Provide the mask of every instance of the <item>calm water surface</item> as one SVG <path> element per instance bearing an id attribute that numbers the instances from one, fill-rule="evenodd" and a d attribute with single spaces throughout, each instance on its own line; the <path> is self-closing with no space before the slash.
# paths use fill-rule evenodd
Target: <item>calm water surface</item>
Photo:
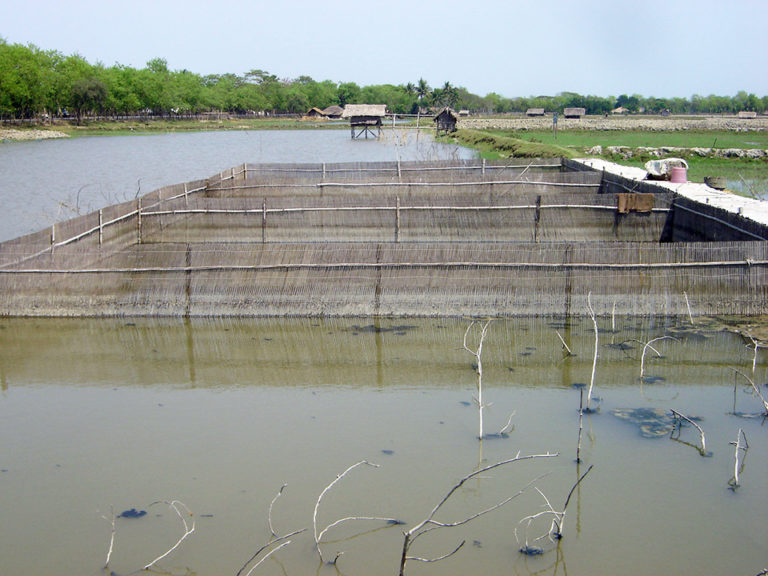
<path id="1" fill-rule="evenodd" d="M 590 382 L 594 341 L 591 323 L 582 321 L 498 320 L 491 325 L 483 353 L 486 434 L 499 432 L 513 412 L 511 433 L 478 441 L 475 359 L 462 348 L 466 320 L 132 320 L 0 319 L 0 574 L 8 576 L 132 574 L 173 546 L 183 533 L 181 519 L 161 501 L 180 500 L 194 513 L 195 531 L 156 568 L 164 574 L 234 575 L 270 537 L 270 521 L 278 536 L 307 528 L 252 573 L 282 575 L 397 574 L 404 530 L 420 522 L 458 480 L 480 466 L 522 454 L 559 453 L 557 457 L 512 464 L 465 484 L 449 501 L 438 520 L 456 522 L 492 506 L 539 478 L 511 503 L 460 528 L 441 529 L 417 541 L 411 555 L 436 558 L 467 542 L 455 556 L 436 564 L 408 563 L 407 574 L 555 575 L 756 574 L 768 565 L 766 540 L 768 451 L 764 421 L 731 414 L 759 412 L 760 406 L 734 369 L 752 377 L 766 395 L 768 353 L 762 348 L 756 357 L 739 337 L 716 329 L 698 330 L 650 319 L 600 320 L 601 337 L 595 389 L 600 411 L 583 419 L 582 463 L 577 466 L 579 383 Z M 0 145 L 0 239 L 9 239 L 65 218 L 172 183 L 202 178 L 244 162 L 324 162 L 466 157 L 472 153 L 405 132 L 376 141 L 353 141 L 342 131 L 237 132 L 93 138 Z M 614 409 L 676 410 L 700 418 L 710 455 L 700 456 L 698 432 L 684 427 L 679 439 L 643 437 L 638 424 L 615 417 Z M 346 468 L 364 459 L 381 466 L 354 468 L 324 496 L 316 514 L 319 529 L 347 516 L 393 517 L 407 524 L 394 526 L 371 520 L 349 521 L 329 531 L 320 546 L 328 559 L 344 551 L 336 567 L 321 564 L 311 534 L 318 495 Z M 545 537 L 551 518 L 540 518 L 529 526 L 520 520 L 547 509 L 538 487 L 559 510 L 572 486 L 590 464 L 595 466 L 571 498 L 559 546 Z M 741 427 L 750 441 L 738 491 L 728 490 L 735 463 L 733 445 Z M 110 540 L 111 514 L 133 509 L 144 516 L 116 519 L 114 549 L 107 571 L 103 569 Z M 646 358 L 646 383 L 638 378 L 643 343 L 669 333 L 678 339 L 658 341 Z M 526 539 L 545 553 L 529 557 L 518 553 Z M 567 341 L 575 356 L 564 357 L 558 334 Z"/>
<path id="2" fill-rule="evenodd" d="M 429 134 L 405 130 L 384 130 L 380 140 L 352 140 L 347 130 L 317 130 L 207 132 L 95 137 L 0 144 L 0 242 L 42 229 L 57 221 L 64 220 L 143 194 L 167 185 L 205 178 L 243 163 L 277 162 L 296 163 L 416 160 L 431 160 L 473 157 L 474 152 L 457 146 L 435 143 Z"/>
<path id="3" fill-rule="evenodd" d="M 424 557 L 441 556 L 467 540 L 457 555 L 436 564 L 408 563 L 407 574 L 570 575 L 756 574 L 766 566 L 768 446 L 764 421 L 730 414 L 759 412 L 760 404 L 744 387 L 736 368 L 765 388 L 768 358 L 762 349 L 756 360 L 741 338 L 718 330 L 700 331 L 653 320 L 620 319 L 612 332 L 610 319 L 600 319 L 601 341 L 595 383 L 599 411 L 584 418 L 580 466 L 575 463 L 579 425 L 579 384 L 590 381 L 594 340 L 591 321 L 497 320 L 490 326 L 483 353 L 486 434 L 499 432 L 514 411 L 512 432 L 478 442 L 474 357 L 461 348 L 466 320 L 121 320 L 0 320 L 0 555 L 3 575 L 101 575 L 110 540 L 110 510 L 148 512 L 140 518 L 118 518 L 109 573 L 131 574 L 170 548 L 184 534 L 180 518 L 159 500 L 181 500 L 194 514 L 195 532 L 156 568 L 166 574 L 234 575 L 270 537 L 269 507 L 283 483 L 288 485 L 272 507 L 272 527 L 280 535 L 307 528 L 253 572 L 276 575 L 397 574 L 403 531 L 421 521 L 459 479 L 480 466 L 522 454 L 556 453 L 560 456 L 509 465 L 465 484 L 449 501 L 438 520 L 455 522 L 496 504 L 543 474 L 527 491 L 502 508 L 459 528 L 442 529 L 417 541 L 410 553 Z M 669 408 L 700 418 L 710 456 L 700 456 L 698 431 L 685 427 L 679 439 L 643 437 L 637 424 L 615 417 L 614 409 Z M 354 468 L 323 497 L 316 514 L 319 530 L 344 516 L 393 517 L 406 523 L 405 528 L 374 521 L 347 522 L 330 531 L 321 546 L 327 557 L 344 552 L 336 567 L 321 564 L 312 539 L 313 513 L 319 494 L 345 469 L 363 459 L 381 466 Z M 568 505 L 564 538 L 558 545 L 544 538 L 551 520 L 543 517 L 529 526 L 520 520 L 547 509 L 538 487 L 558 510 L 580 473 L 595 465 Z M 734 446 L 740 427 L 750 441 L 738 491 L 728 489 L 734 470 Z M 645 356 L 646 383 L 639 380 L 642 343 L 667 333 L 678 338 L 654 342 L 657 353 Z M 545 553 L 531 558 L 517 552 L 526 539 Z M 575 356 L 564 356 L 558 333 L 567 341 Z"/>

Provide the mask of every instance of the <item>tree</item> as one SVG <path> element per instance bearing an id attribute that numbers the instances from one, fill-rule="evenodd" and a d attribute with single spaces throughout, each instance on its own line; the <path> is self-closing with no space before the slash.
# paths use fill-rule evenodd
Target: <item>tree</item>
<path id="1" fill-rule="evenodd" d="M 81 123 L 82 116 L 84 112 L 100 111 L 106 98 L 107 92 L 105 85 L 102 81 L 94 77 L 80 79 L 75 82 L 72 88 L 72 104 L 75 111 L 78 125 Z"/>
<path id="2" fill-rule="evenodd" d="M 349 104 L 358 103 L 361 95 L 361 89 L 355 82 L 340 83 L 337 90 L 337 96 L 339 105 L 343 107 Z"/>

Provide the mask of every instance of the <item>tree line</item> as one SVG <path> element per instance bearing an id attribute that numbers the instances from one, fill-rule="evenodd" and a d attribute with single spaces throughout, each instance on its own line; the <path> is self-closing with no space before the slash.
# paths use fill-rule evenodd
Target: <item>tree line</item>
<path id="1" fill-rule="evenodd" d="M 400 114 L 416 114 L 420 109 L 446 106 L 478 113 L 520 113 L 532 108 L 543 108 L 547 113 L 560 112 L 567 107 L 584 107 L 588 114 L 604 114 L 622 106 L 632 113 L 732 113 L 747 109 L 761 113 L 768 110 L 768 96 L 759 97 L 742 91 L 733 96 L 693 96 L 689 99 L 644 97 L 636 94 L 604 97 L 565 92 L 552 96 L 506 98 L 493 92 L 482 97 L 446 81 L 441 87 L 431 87 L 423 79 L 402 85 L 387 84 L 360 86 L 353 82 L 317 81 L 306 75 L 293 79 L 281 79 L 264 70 L 254 69 L 243 75 L 229 74 L 200 75 L 186 70 L 170 70 L 165 58 L 152 59 L 142 69 L 116 64 L 108 67 L 100 63 L 92 64 L 78 54 L 66 55 L 54 50 L 43 50 L 33 45 L 10 44 L 0 37 L 0 119 L 31 119 L 43 117 L 125 116 L 140 115 L 171 116 L 213 112 L 275 114 L 303 114 L 312 108 L 324 109 L 332 105 L 361 104 L 386 104 L 389 112 Z"/>

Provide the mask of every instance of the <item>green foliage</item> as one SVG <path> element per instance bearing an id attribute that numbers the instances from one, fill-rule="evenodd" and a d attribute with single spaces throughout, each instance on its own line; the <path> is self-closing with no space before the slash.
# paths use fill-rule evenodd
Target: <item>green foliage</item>
<path id="1" fill-rule="evenodd" d="M 488 158 L 509 157 L 529 158 L 574 157 L 576 152 L 560 146 L 533 142 L 506 135 L 495 134 L 487 131 L 460 129 L 451 135 L 455 140 L 462 144 L 479 150 L 483 156 Z"/>
<path id="2" fill-rule="evenodd" d="M 431 88 L 424 78 L 402 85 L 385 84 L 360 87 L 353 82 L 316 81 L 307 75 L 293 79 L 279 79 L 263 69 L 254 69 L 241 76 L 232 73 L 203 76 L 184 70 L 171 70 L 164 58 L 153 58 L 141 70 L 116 64 L 110 67 L 91 64 L 78 54 L 66 56 L 56 51 L 44 51 L 33 45 L 9 44 L 0 37 L 0 118 L 33 118 L 44 114 L 59 115 L 65 110 L 81 114 L 98 113 L 110 115 L 152 115 L 170 116 L 218 111 L 235 113 L 264 112 L 271 114 L 302 114 L 313 107 L 323 109 L 329 106 L 355 103 L 386 104 L 390 111 L 399 114 L 416 113 L 420 108 L 449 106 L 456 110 L 466 109 L 476 113 L 523 113 L 529 108 L 543 108 L 547 113 L 560 112 L 566 107 L 585 107 L 588 114 L 604 114 L 621 105 L 633 113 L 669 111 L 674 114 L 693 113 L 734 113 L 745 109 L 761 113 L 768 109 L 768 96 L 761 97 L 742 91 L 731 97 L 693 95 L 690 99 L 644 97 L 640 95 L 605 97 L 566 92 L 557 95 L 507 98 L 493 92 L 481 97 L 446 81 L 440 88 Z"/>

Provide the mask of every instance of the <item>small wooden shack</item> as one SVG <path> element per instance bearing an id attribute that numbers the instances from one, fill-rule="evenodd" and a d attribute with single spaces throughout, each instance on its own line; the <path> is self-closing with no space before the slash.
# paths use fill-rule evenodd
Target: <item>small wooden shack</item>
<path id="1" fill-rule="evenodd" d="M 316 107 L 314 107 L 308 111 L 305 115 L 305 118 L 324 118 L 325 116 L 323 112 L 323 111 Z"/>
<path id="2" fill-rule="evenodd" d="M 436 130 L 438 134 L 442 132 L 447 133 L 456 131 L 457 127 L 458 115 L 451 107 L 445 107 L 437 113 L 433 120 L 435 122 Z"/>
<path id="3" fill-rule="evenodd" d="M 380 137 L 382 121 L 386 113 L 386 105 L 382 104 L 370 105 L 350 104 L 345 106 L 342 118 L 349 118 L 350 122 L 351 134 L 352 139 L 356 139 L 363 136 L 367 139 L 369 135 L 376 138 Z"/>
<path id="4" fill-rule="evenodd" d="M 741 119 L 752 119 L 757 118 L 757 113 L 754 111 L 739 111 L 738 114 L 738 118 Z"/>
<path id="5" fill-rule="evenodd" d="M 545 114 L 545 109 L 543 108 L 530 108 L 526 111 L 526 115 L 529 117 L 537 117 L 544 116 Z"/>
<path id="6" fill-rule="evenodd" d="M 565 108 L 563 114 L 564 118 L 574 118 L 578 119 L 582 117 L 586 114 L 586 109 L 581 107 L 571 107 L 569 108 Z"/>

